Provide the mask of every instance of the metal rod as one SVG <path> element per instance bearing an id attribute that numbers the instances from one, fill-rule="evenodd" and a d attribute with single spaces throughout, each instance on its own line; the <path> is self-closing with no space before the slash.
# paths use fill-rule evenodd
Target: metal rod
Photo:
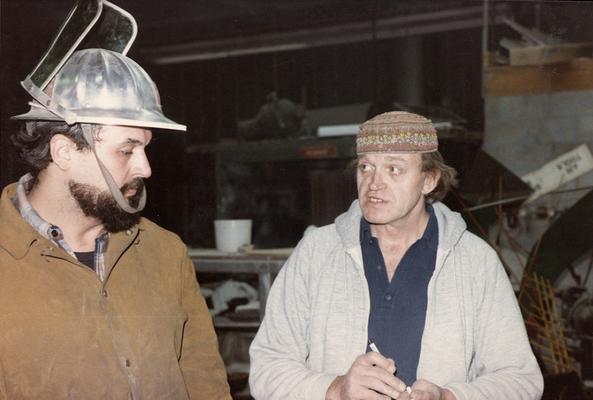
<path id="1" fill-rule="evenodd" d="M 462 212 L 476 211 L 477 210 L 490 207 L 509 203 L 514 202 L 521 200 L 527 199 L 531 195 L 524 195 L 495 201 L 478 205 L 463 209 Z M 558 190 L 546 193 L 541 196 L 556 194 L 559 194 L 577 191 L 581 191 L 586 190 L 593 189 L 593 186 L 588 186 L 584 187 L 570 189 Z"/>

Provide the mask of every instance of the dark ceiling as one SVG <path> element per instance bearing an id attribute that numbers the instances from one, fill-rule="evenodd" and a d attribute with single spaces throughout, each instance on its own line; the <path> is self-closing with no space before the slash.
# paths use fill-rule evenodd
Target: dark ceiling
<path id="1" fill-rule="evenodd" d="M 132 55 L 157 64 L 174 63 L 258 52 L 288 50 L 303 47 L 349 43 L 372 39 L 373 31 L 378 39 L 464 29 L 481 26 L 484 0 L 164 0 L 114 0 L 115 4 L 130 12 L 137 20 L 139 31 Z M 21 50 L 37 52 L 46 47 L 76 0 L 0 0 L 1 51 L 5 53 L 6 41 L 17 41 Z M 513 4 L 515 9 L 522 6 L 531 11 L 556 5 L 555 14 L 567 8 L 574 8 L 584 2 L 553 0 L 488 0 L 489 8 Z"/>
<path id="2" fill-rule="evenodd" d="M 224 37 L 233 37 L 258 33 L 334 25 L 357 21 L 370 21 L 373 17 L 382 18 L 438 11 L 467 6 L 482 6 L 482 0 L 317 0 L 170 0 L 166 1 L 144 0 L 114 0 L 115 4 L 132 13 L 138 22 L 140 29 L 139 41 L 144 45 L 159 45 Z M 31 26 L 58 26 L 76 1 L 71 0 L 1 0 L 2 8 L 12 9 L 17 8 L 23 13 L 31 14 Z"/>
<path id="3" fill-rule="evenodd" d="M 187 58 L 177 58 L 178 55 L 194 54 L 192 60 L 266 51 L 275 51 L 303 46 L 343 43 L 371 39 L 374 20 L 377 36 L 391 37 L 413 33 L 430 22 L 429 31 L 451 28 L 434 26 L 448 20 L 449 25 L 458 21 L 460 29 L 481 23 L 481 0 L 307 0 L 170 0 L 166 1 L 144 0 L 114 0 L 115 4 L 130 12 L 136 19 L 139 29 L 133 53 L 156 63 L 171 63 L 187 61 Z M 50 40 L 74 4 L 75 0 L 1 0 L 2 40 L 17 40 L 27 48 L 34 47 L 36 51 L 49 45 Z"/>

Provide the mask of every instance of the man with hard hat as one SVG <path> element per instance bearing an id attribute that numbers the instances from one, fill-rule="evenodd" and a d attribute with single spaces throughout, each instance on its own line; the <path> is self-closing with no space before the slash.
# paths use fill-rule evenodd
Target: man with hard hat
<path id="1" fill-rule="evenodd" d="M 32 171 L 4 189 L 0 199 L 0 382 L 0 399 L 230 399 L 226 376 L 211 318 L 196 280 L 194 269 L 185 246 L 178 237 L 139 215 L 147 199 L 143 181 L 152 174 L 145 150 L 152 137 L 151 128 L 186 130 L 163 115 L 156 86 L 141 67 L 125 55 L 136 33 L 132 16 L 105 0 L 79 1 L 44 58 L 22 84 L 33 98 L 30 112 L 14 117 L 24 122 L 22 130 L 13 136 L 13 141 Z M 81 43 L 102 43 L 92 32 L 106 32 L 94 25 L 98 22 L 124 28 L 117 42 L 107 40 L 104 47 L 83 47 Z M 88 29 L 77 31 L 82 24 Z"/>
<path id="2" fill-rule="evenodd" d="M 264 320 L 250 348 L 251 363 L 250 378 L 251 393 L 257 399 L 306 399 L 310 400 L 393 399 L 437 400 L 462 399 L 538 399 L 542 394 L 543 378 L 529 344 L 522 318 L 508 278 L 494 250 L 467 230 L 463 219 L 440 202 L 455 182 L 455 170 L 445 164 L 439 152 L 436 132 L 430 120 L 415 114 L 395 111 L 378 115 L 361 125 L 357 138 L 357 178 L 358 198 L 345 213 L 336 218 L 335 223 L 307 232 L 276 278 L 268 298 Z"/>

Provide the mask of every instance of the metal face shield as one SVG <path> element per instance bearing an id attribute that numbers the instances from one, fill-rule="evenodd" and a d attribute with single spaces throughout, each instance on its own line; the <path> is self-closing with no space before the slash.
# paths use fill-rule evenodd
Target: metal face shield
<path id="1" fill-rule="evenodd" d="M 137 25 L 132 15 L 106 0 L 80 0 L 73 8 L 59 30 L 50 47 L 33 70 L 21 84 L 30 95 L 44 107 L 69 124 L 74 123 L 74 119 L 68 110 L 52 102 L 47 92 L 47 86 L 61 68 L 76 50 L 91 48 L 100 48 L 113 51 L 125 55 L 135 39 L 137 32 Z"/>

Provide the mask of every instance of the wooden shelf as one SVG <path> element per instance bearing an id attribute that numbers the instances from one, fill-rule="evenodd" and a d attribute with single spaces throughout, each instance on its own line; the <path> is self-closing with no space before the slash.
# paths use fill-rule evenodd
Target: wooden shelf
<path id="1" fill-rule="evenodd" d="M 260 321 L 238 321 L 232 320 L 228 318 L 220 316 L 215 316 L 213 321 L 215 328 L 222 329 L 256 329 L 260 326 Z"/>

